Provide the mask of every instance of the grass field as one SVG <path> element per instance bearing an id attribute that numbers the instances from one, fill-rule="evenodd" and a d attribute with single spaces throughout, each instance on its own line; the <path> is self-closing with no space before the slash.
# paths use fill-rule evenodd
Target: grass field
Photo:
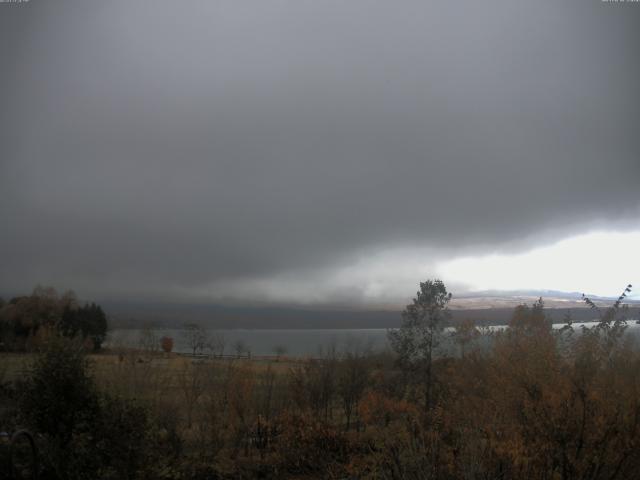
<path id="1" fill-rule="evenodd" d="M 241 395 L 248 405 L 263 405 L 265 397 L 269 397 L 268 404 L 261 413 L 268 416 L 270 411 L 283 406 L 288 385 L 289 373 L 305 363 L 304 359 L 283 358 L 196 358 L 175 354 L 153 353 L 131 350 L 120 350 L 116 352 L 107 351 L 87 356 L 95 383 L 99 390 L 119 397 L 139 400 L 156 412 L 166 413 L 172 416 L 185 440 L 195 440 L 195 432 L 191 429 L 203 425 L 218 407 L 224 408 L 227 402 L 224 398 L 230 392 L 237 392 L 248 387 Z M 36 353 L 1 353 L 0 358 L 0 383 L 17 381 L 28 374 L 30 366 L 36 358 Z"/>
<path id="2" fill-rule="evenodd" d="M 242 358 L 236 359 L 232 357 L 218 358 L 194 358 L 186 355 L 176 354 L 159 354 L 151 355 L 132 350 L 124 353 L 106 351 L 102 353 L 89 354 L 88 358 L 98 378 L 103 374 L 109 373 L 123 365 L 139 364 L 158 371 L 176 372 L 188 365 L 199 365 L 222 366 L 231 363 L 248 367 L 256 372 L 260 372 L 270 369 L 278 373 L 287 372 L 290 368 L 303 364 L 306 360 L 290 357 L 254 357 L 250 359 Z M 36 355 L 32 353 L 10 353 L 2 352 L 0 356 L 0 381 L 13 381 L 19 378 L 27 372 Z"/>
<path id="3" fill-rule="evenodd" d="M 28 369 L 35 356 L 33 354 L 13 353 L 0 353 L 0 383 L 5 382 L 11 382 L 20 379 Z"/>

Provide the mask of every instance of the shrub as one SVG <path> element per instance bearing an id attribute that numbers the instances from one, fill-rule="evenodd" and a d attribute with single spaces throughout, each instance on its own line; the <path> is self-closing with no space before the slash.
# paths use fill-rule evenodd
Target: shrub
<path id="1" fill-rule="evenodd" d="M 147 439 L 149 426 L 146 410 L 134 402 L 99 393 L 89 372 L 89 365 L 82 349 L 78 343 L 58 337 L 49 343 L 46 348 L 37 358 L 26 379 L 19 387 L 19 418 L 24 425 L 40 435 L 42 441 L 40 445 L 45 469 L 45 478 L 60 479 L 126 479 L 137 478 L 148 457 Z"/>
<path id="2" fill-rule="evenodd" d="M 165 336 L 163 336 L 160 341 L 162 350 L 166 353 L 171 353 L 172 349 L 173 351 L 174 343 L 173 338 Z"/>
<path id="3" fill-rule="evenodd" d="M 337 471 L 347 462 L 349 446 L 345 434 L 327 423 L 318 421 L 310 415 L 292 415 L 287 413 L 280 417 L 277 423 L 280 425 L 276 448 L 282 470 L 294 474 L 309 474 L 317 472 Z"/>

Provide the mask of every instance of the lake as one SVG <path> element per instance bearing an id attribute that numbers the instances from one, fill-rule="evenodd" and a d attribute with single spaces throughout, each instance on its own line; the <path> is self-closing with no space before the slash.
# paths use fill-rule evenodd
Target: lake
<path id="1" fill-rule="evenodd" d="M 275 346 L 284 346 L 287 355 L 298 356 L 320 356 L 329 349 L 334 347 L 338 351 L 354 347 L 363 348 L 367 347 L 377 351 L 387 348 L 386 329 L 253 329 L 249 330 L 239 329 L 219 329 L 207 331 L 208 336 L 224 338 L 225 347 L 224 354 L 235 354 L 235 344 L 240 341 L 246 345 L 252 354 L 257 356 L 274 355 Z M 111 346 L 121 345 L 128 347 L 138 347 L 145 330 L 129 329 L 119 329 L 111 332 L 106 345 Z M 181 329 L 156 329 L 153 334 L 159 338 L 165 335 L 174 339 L 174 352 L 183 353 L 191 353 L 189 342 L 185 335 L 185 331 Z"/>
<path id="2" fill-rule="evenodd" d="M 206 331 L 209 336 L 224 339 L 224 354 L 235 354 L 235 345 L 239 342 L 243 342 L 252 355 L 262 356 L 274 355 L 275 346 L 284 346 L 287 355 L 298 356 L 319 356 L 333 347 L 338 352 L 356 348 L 360 349 L 369 348 L 375 351 L 381 351 L 389 348 L 387 337 L 387 329 L 221 329 Z M 110 347 L 122 346 L 127 347 L 139 347 L 140 339 L 149 334 L 149 330 L 131 329 L 117 329 L 110 332 L 106 345 Z M 172 337 L 174 341 L 173 352 L 184 353 L 192 352 L 183 329 L 157 329 L 152 332 L 157 346 L 162 336 Z M 637 335 L 640 331 L 640 326 L 631 320 L 628 325 L 630 333 Z M 578 331 L 581 325 L 594 326 L 597 322 L 573 323 L 574 328 Z M 554 324 L 554 328 L 560 328 L 565 324 Z M 505 328 L 502 326 L 490 327 L 495 330 Z"/>

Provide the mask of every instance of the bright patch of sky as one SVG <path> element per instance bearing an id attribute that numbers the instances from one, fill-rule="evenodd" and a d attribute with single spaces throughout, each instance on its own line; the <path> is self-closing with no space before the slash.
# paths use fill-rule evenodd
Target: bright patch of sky
<path id="1" fill-rule="evenodd" d="M 437 270 L 445 281 L 463 282 L 471 291 L 536 289 L 545 290 L 558 290 L 568 292 L 580 292 L 604 296 L 618 296 L 627 284 L 637 282 L 640 276 L 640 231 L 627 233 L 596 232 L 568 238 L 552 245 L 513 255 L 496 254 L 483 256 L 459 258 L 439 264 Z M 640 283 L 639 290 L 633 296 L 640 298 Z"/>

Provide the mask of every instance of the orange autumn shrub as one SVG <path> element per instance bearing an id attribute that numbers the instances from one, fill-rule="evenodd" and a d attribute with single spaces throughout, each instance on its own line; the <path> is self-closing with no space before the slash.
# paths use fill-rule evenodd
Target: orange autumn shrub
<path id="1" fill-rule="evenodd" d="M 174 346 L 174 342 L 173 338 L 167 336 L 163 336 L 160 341 L 162 350 L 166 353 L 168 354 L 172 352 Z"/>
<path id="2" fill-rule="evenodd" d="M 308 412 L 301 413 L 285 412 L 276 419 L 279 433 L 274 444 L 275 457 L 281 471 L 291 474 L 312 474 L 322 472 L 335 472 L 342 471 L 348 460 L 349 450 L 349 443 L 343 431 L 327 423 L 320 421 Z"/>
<path id="3" fill-rule="evenodd" d="M 387 396 L 383 393 L 375 391 L 368 391 L 363 397 L 358 406 L 358 414 L 365 425 L 382 425 L 387 426 L 392 421 L 397 419 L 404 414 L 417 414 L 417 409 L 415 405 L 404 400 L 400 400 Z"/>

